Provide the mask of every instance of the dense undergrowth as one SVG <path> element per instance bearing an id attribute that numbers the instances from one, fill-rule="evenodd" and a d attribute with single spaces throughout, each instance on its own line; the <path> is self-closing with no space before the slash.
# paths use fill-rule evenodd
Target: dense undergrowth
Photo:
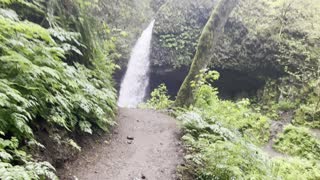
<path id="1" fill-rule="evenodd" d="M 218 79 L 219 73 L 212 71 L 201 71 L 197 78 L 197 82 L 191 82 L 196 95 L 194 104 L 188 108 L 175 108 L 174 114 L 181 124 L 185 135 L 182 138 L 185 143 L 187 153 L 185 157 L 186 161 L 186 166 L 181 168 L 186 179 L 190 178 L 206 180 L 217 179 L 306 179 L 320 179 L 320 165 L 318 157 L 319 149 L 319 140 L 315 137 L 305 128 L 296 127 L 291 125 L 285 128 L 283 134 L 278 136 L 275 143 L 274 148 L 280 152 L 284 153 L 283 157 L 272 158 L 260 148 L 269 141 L 271 129 L 271 119 L 259 112 L 259 108 L 253 109 L 248 99 L 244 99 L 236 102 L 218 99 L 218 90 L 212 86 L 212 82 Z M 155 90 L 152 97 L 147 104 L 148 107 L 158 108 L 169 108 L 170 104 L 166 103 L 169 99 L 165 91 L 165 86 L 161 85 L 160 89 Z M 160 104 L 167 104 L 167 107 L 161 106 L 156 106 Z M 286 107 L 288 106 L 282 105 L 278 107 Z"/>
<path id="2" fill-rule="evenodd" d="M 35 160 L 29 152 L 38 149 L 45 152 L 47 148 L 67 148 L 71 151 L 80 151 L 75 139 L 70 138 L 73 133 L 87 133 L 92 134 L 94 130 L 99 129 L 107 131 L 110 126 L 114 125 L 113 119 L 115 115 L 116 103 L 116 94 L 113 87 L 112 74 L 116 66 L 113 61 L 117 56 L 115 49 L 115 39 L 108 34 L 110 31 L 106 25 L 97 21 L 88 14 L 92 6 L 92 2 L 80 1 L 34 1 L 15 0 L 11 1 L 1 0 L 0 5 L 0 112 L 0 179 L 56 179 L 54 167 L 47 162 Z M 54 141 L 53 147 L 46 147 L 40 143 L 42 137 L 36 135 L 38 131 L 44 133 L 48 141 Z"/>

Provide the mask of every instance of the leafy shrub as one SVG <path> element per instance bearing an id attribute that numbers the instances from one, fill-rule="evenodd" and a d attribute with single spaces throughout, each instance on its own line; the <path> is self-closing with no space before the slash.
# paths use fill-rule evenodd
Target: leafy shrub
<path id="1" fill-rule="evenodd" d="M 212 120 L 204 119 L 201 116 L 199 111 L 189 111 L 181 113 L 178 118 L 181 122 L 185 132 L 183 139 L 186 145 L 187 153 L 186 159 L 187 161 L 187 170 L 193 175 L 195 179 L 205 180 L 220 179 L 285 179 L 289 180 L 294 179 L 310 179 L 314 180 L 319 179 L 320 171 L 320 164 L 311 160 L 297 158 L 299 157 L 293 158 L 288 157 L 271 159 L 261 152 L 260 148 L 242 138 L 240 133 L 234 130 L 223 127 L 220 123 L 213 124 Z"/>
<path id="2" fill-rule="evenodd" d="M 145 104 L 141 106 L 144 107 L 156 109 L 165 109 L 170 107 L 173 103 L 172 99 L 171 101 L 169 95 L 167 95 L 167 89 L 165 85 L 163 84 L 162 84 L 157 87 L 159 88 L 154 89 L 151 94 L 151 99 L 148 100 L 146 104 Z"/>
<path id="3" fill-rule="evenodd" d="M 280 111 L 286 111 L 293 110 L 297 107 L 296 106 L 294 103 L 287 100 L 282 100 L 284 101 L 281 101 L 277 103 L 275 108 Z"/>
<path id="4" fill-rule="evenodd" d="M 286 127 L 285 127 L 284 131 L 276 140 L 274 146 L 278 151 L 291 155 L 303 157 L 312 160 L 320 160 L 320 141 L 310 133 L 308 129 L 303 127 L 297 127 L 290 125 Z"/>
<path id="5" fill-rule="evenodd" d="M 271 164 L 268 162 L 266 157 L 261 153 L 259 149 L 252 144 L 246 142 L 241 138 L 241 134 L 235 130 L 229 129 L 224 127 L 218 123 L 213 123 L 212 121 L 203 119 L 199 113 L 190 111 L 177 117 L 183 125 L 186 135 L 182 138 L 187 145 L 187 149 L 189 153 L 186 157 L 190 164 L 196 166 L 190 168 L 196 168 L 194 176 L 198 179 L 228 179 L 251 178 L 265 178 L 269 176 L 271 172 L 269 172 Z"/>
<path id="6" fill-rule="evenodd" d="M 211 71 L 207 72 L 202 70 L 197 77 L 197 82 L 192 82 L 192 87 L 194 87 L 195 95 L 195 101 L 194 108 L 201 110 L 201 116 L 209 119 L 213 119 L 228 128 L 232 128 L 236 129 L 243 134 L 244 137 L 256 143 L 263 143 L 269 140 L 269 131 L 270 123 L 268 118 L 264 116 L 259 113 L 255 112 L 249 107 L 250 103 L 248 99 L 244 99 L 235 103 L 230 101 L 220 100 L 217 95 L 218 93 L 217 89 L 211 86 L 212 82 L 217 79 L 218 79 L 219 75 L 217 72 Z"/>
<path id="7" fill-rule="evenodd" d="M 320 82 L 319 78 L 318 80 L 314 82 L 312 86 L 314 87 L 312 91 L 310 91 L 314 93 L 310 93 L 307 99 L 307 103 L 301 104 L 299 108 L 296 111 L 294 119 L 294 123 L 300 125 L 304 125 L 309 126 L 315 128 L 320 128 Z"/>
<path id="8" fill-rule="evenodd" d="M 273 175 L 279 179 L 292 180 L 298 180 L 303 179 L 312 180 L 316 180 L 320 178 L 320 167 L 319 163 L 316 163 L 313 161 L 308 160 L 299 158 L 280 158 L 278 159 L 273 159 L 272 171 Z"/>
<path id="9" fill-rule="evenodd" d="M 47 162 L 33 162 L 32 158 L 23 151 L 18 149 L 19 145 L 18 139 L 14 138 L 7 140 L 0 138 L 0 179 L 42 179 L 46 178 L 54 179 L 58 179 L 53 172 L 55 169 Z M 19 165 L 12 165 L 17 164 Z"/>

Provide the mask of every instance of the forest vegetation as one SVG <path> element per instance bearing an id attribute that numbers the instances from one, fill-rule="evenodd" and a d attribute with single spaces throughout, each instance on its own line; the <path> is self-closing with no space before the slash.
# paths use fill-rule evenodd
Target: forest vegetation
<path id="1" fill-rule="evenodd" d="M 182 179 L 212 180 L 217 179 L 306 179 L 315 180 L 320 179 L 320 13 L 320 2 L 316 0 L 131 0 L 0 0 L 0 179 L 58 179 L 56 169 L 62 167 L 65 162 L 77 157 L 82 148 L 82 138 L 107 133 L 116 125 L 118 89 L 127 66 L 131 49 L 142 30 L 151 20 L 155 18 L 150 58 L 150 97 L 141 107 L 167 111 L 176 118 L 182 129 L 182 140 L 185 150 L 184 165 L 178 168 Z"/>

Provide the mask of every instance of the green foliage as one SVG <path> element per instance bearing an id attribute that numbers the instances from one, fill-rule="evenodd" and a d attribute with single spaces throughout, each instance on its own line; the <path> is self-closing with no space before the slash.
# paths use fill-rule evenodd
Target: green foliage
<path id="1" fill-rule="evenodd" d="M 197 44 L 197 39 L 199 38 L 200 34 L 200 29 L 194 29 L 190 27 L 186 26 L 182 26 L 181 28 L 181 32 L 180 34 L 174 33 L 176 34 L 170 34 L 160 35 L 159 40 L 160 43 L 162 48 L 167 48 L 169 52 L 170 51 L 175 52 L 181 52 L 181 54 L 177 56 L 175 60 L 171 62 L 173 66 L 173 68 L 178 68 L 186 64 L 189 64 L 195 51 Z"/>
<path id="2" fill-rule="evenodd" d="M 19 145 L 18 139 L 14 138 L 7 140 L 0 138 L 0 179 L 16 179 L 20 180 L 43 179 L 47 178 L 52 179 L 58 179 L 54 173 L 55 169 L 47 162 L 33 162 L 32 158 L 27 153 L 23 151 L 18 149 Z"/>
<path id="3" fill-rule="evenodd" d="M 52 141 L 59 146 L 65 144 L 80 152 L 81 149 L 74 140 L 68 137 L 73 133 L 94 133 L 95 128 L 107 131 L 109 127 L 115 124 L 114 120 L 116 107 L 116 93 L 113 87 L 112 74 L 116 66 L 113 61 L 116 57 L 115 44 L 105 26 L 95 26 L 98 33 L 87 24 L 88 21 L 97 22 L 90 17 L 86 19 L 77 14 L 72 14 L 80 21 L 72 21 L 62 27 L 63 22 L 57 18 L 50 19 L 50 28 L 45 28 L 34 22 L 32 18 L 22 16 L 20 9 L 16 10 L 19 17 L 15 16 L 14 10 L 1 10 L 0 20 L 0 131 L 3 137 L 0 141 L 0 179 L 48 179 L 56 179 L 53 166 L 46 162 L 38 162 L 25 152 L 20 149 L 30 149 L 32 144 L 45 148 L 39 142 L 33 131 L 39 128 L 46 128 Z M 82 14 L 85 7 L 75 4 L 74 5 Z M 56 8 L 52 4 L 48 4 L 48 9 L 44 8 L 44 12 Z M 65 136 L 59 136 L 60 132 L 66 132 Z M 34 4 L 39 1 L 22 2 Z M 41 18 L 46 18 L 43 13 Z M 54 15 L 62 15 L 53 12 Z M 21 18 L 29 20 L 22 21 Z M 7 4 L 5 7 L 12 7 Z"/>
<path id="4" fill-rule="evenodd" d="M 164 109 L 168 108 L 172 106 L 173 102 L 174 101 L 170 100 L 170 96 L 168 95 L 167 94 L 167 89 L 165 85 L 166 84 L 162 84 L 157 87 L 159 88 L 154 89 L 151 94 L 151 99 L 148 100 L 146 104 L 142 105 L 142 107 L 150 108 L 155 109 Z"/>
<path id="5" fill-rule="evenodd" d="M 320 83 L 320 79 L 317 79 L 317 80 L 310 82 L 310 87 L 312 87 L 308 90 L 312 92 L 308 94 L 307 102 L 303 104 L 299 105 L 301 106 L 296 110 L 294 119 L 294 123 L 296 124 L 309 126 L 315 128 L 320 128 Z"/>
<path id="6" fill-rule="evenodd" d="M 290 125 L 286 127 L 285 126 L 284 132 L 279 136 L 275 142 L 274 146 L 278 151 L 292 155 L 297 156 L 303 157 L 312 160 L 320 160 L 320 142 L 317 138 L 313 136 L 307 128 L 301 127 L 297 127 Z"/>
<path id="7" fill-rule="evenodd" d="M 297 158 L 288 158 L 290 157 L 286 158 L 273 159 L 272 172 L 277 179 L 294 180 L 306 179 L 311 180 L 316 180 L 320 178 L 320 167 L 319 163 L 315 163 L 314 161 L 310 161 L 305 159 Z"/>
<path id="8" fill-rule="evenodd" d="M 212 81 L 216 80 L 219 75 L 217 72 L 210 72 L 202 71 L 197 77 L 197 81 L 192 82 L 196 97 L 194 105 L 188 109 L 180 109 L 176 111 L 177 118 L 181 123 L 185 134 L 182 138 L 185 143 L 187 152 L 186 159 L 186 166 L 185 170 L 192 175 L 194 179 L 204 180 L 221 179 L 304 179 L 319 179 L 320 172 L 319 155 L 319 140 L 315 139 L 305 128 L 299 128 L 291 126 L 285 128 L 284 132 L 275 143 L 275 148 L 281 152 L 298 156 L 293 158 L 289 157 L 270 159 L 267 155 L 262 152 L 258 145 L 264 144 L 269 140 L 270 132 L 270 124 L 268 118 L 252 110 L 250 106 L 249 100 L 245 99 L 235 102 L 220 100 L 217 96 L 217 89 L 211 86 Z M 285 102 L 279 105 L 279 109 L 291 109 L 291 102 Z"/>
<path id="9" fill-rule="evenodd" d="M 8 131 L 18 137 L 27 135 L 31 138 L 32 134 L 28 128 L 22 128 L 24 123 L 29 121 L 39 116 L 51 123 L 53 123 L 70 130 L 74 129 L 80 120 L 85 121 L 89 120 L 101 128 L 107 129 L 108 125 L 112 125 L 113 111 L 115 107 L 116 96 L 109 79 L 102 79 L 103 75 L 99 68 L 95 71 L 90 70 L 79 64 L 75 64 L 75 67 L 69 66 L 60 60 L 64 57 L 65 51 L 56 44 L 45 29 L 29 23 L 18 23 L 0 18 L 0 24 L 3 24 L 1 33 L 2 37 L 2 47 L 6 50 L 4 55 L 0 57 L 2 65 L 1 70 L 2 85 L 4 89 L 0 90 L 7 101 L 0 103 L 12 106 L 16 104 L 18 107 L 1 111 L 2 118 L 7 120 L 3 126 L 7 127 L 1 130 L 7 133 Z M 15 31 L 19 39 L 9 35 Z M 21 134 L 16 134 L 17 131 L 22 131 Z M 16 130 L 9 130 L 17 126 Z M 29 29 L 23 28 L 28 27 Z"/>
<path id="10" fill-rule="evenodd" d="M 247 37 L 243 40 L 237 40 L 236 37 L 224 45 L 221 51 L 221 57 L 225 54 L 230 54 L 244 52 L 240 57 L 236 56 L 237 60 L 232 60 L 232 56 L 226 59 L 220 57 L 219 62 L 213 62 L 220 67 L 235 68 L 245 71 L 251 72 L 255 69 L 269 81 L 264 88 L 262 93 L 258 95 L 261 104 L 265 104 L 270 107 L 269 111 L 285 110 L 296 111 L 295 122 L 300 125 L 305 125 L 317 127 L 319 122 L 317 118 L 319 109 L 317 106 L 319 99 L 319 94 L 318 92 L 320 73 L 319 69 L 320 65 L 320 48 L 319 50 L 320 26 L 317 22 L 320 17 L 320 3 L 316 0 L 278 0 L 272 1 L 262 0 L 260 1 L 244 0 L 237 10 L 234 16 L 242 25 Z M 270 70 L 262 71 L 258 68 L 262 66 L 271 67 L 274 72 L 266 77 Z M 236 29 L 226 34 L 226 39 L 239 30 Z M 225 61 L 234 62 L 238 62 L 235 64 L 225 65 Z M 283 102 L 291 102 L 291 105 L 283 107 Z M 230 51 L 225 51 L 224 49 L 229 47 Z M 247 44 L 253 44 L 249 47 Z M 279 74 L 276 76 L 271 76 L 275 74 Z M 244 42 L 248 40 L 252 42 Z M 255 44 L 260 46 L 254 46 Z"/>
<path id="11" fill-rule="evenodd" d="M 197 80 L 192 82 L 195 94 L 195 104 L 188 109 L 177 112 L 178 118 L 181 122 L 186 134 L 183 138 L 187 145 L 188 154 L 187 158 L 190 168 L 197 168 L 192 173 L 199 179 L 226 179 L 257 178 L 263 179 L 270 176 L 270 170 L 271 164 L 268 160 L 253 143 L 258 144 L 266 142 L 269 138 L 269 124 L 268 119 L 260 114 L 255 112 L 249 108 L 249 100 L 243 100 L 236 103 L 229 101 L 220 100 L 217 95 L 217 89 L 211 86 L 212 82 L 218 79 L 219 73 L 212 71 L 207 72 L 203 69 L 197 77 Z"/>
<path id="12" fill-rule="evenodd" d="M 212 9 L 217 1 L 200 0 L 196 1 L 188 0 L 182 1 L 176 0 L 172 0 L 166 2 L 159 10 L 156 17 L 156 21 L 154 29 L 153 44 L 153 51 L 151 55 L 152 63 L 155 65 L 164 66 L 168 65 L 168 68 L 173 69 L 177 69 L 184 66 L 190 65 L 194 56 L 200 35 L 202 30 L 210 16 Z"/>
<path id="13" fill-rule="evenodd" d="M 204 72 L 206 71 L 201 71 L 197 78 L 198 79 L 196 82 L 192 82 L 192 87 L 194 87 L 195 95 L 195 99 L 194 108 L 199 109 L 203 117 L 214 120 L 222 124 L 226 127 L 230 128 L 234 128 L 241 132 L 245 138 L 249 139 L 256 143 L 263 143 L 269 140 L 269 131 L 270 123 L 267 117 L 264 116 L 257 112 L 254 112 L 250 107 L 250 103 L 248 99 L 244 99 L 240 101 L 235 103 L 230 101 L 220 100 L 217 95 L 218 95 L 217 89 L 211 86 L 214 80 L 218 80 L 219 74 L 214 71 Z"/>
<path id="14" fill-rule="evenodd" d="M 183 139 L 187 145 L 187 149 L 191 154 L 186 156 L 187 161 L 191 161 L 193 165 L 197 168 L 194 173 L 197 179 L 221 179 L 264 178 L 269 177 L 270 164 L 268 164 L 267 158 L 261 154 L 260 150 L 252 144 L 249 143 L 242 140 L 239 132 L 224 127 L 215 122 L 215 124 L 207 120 L 202 119 L 200 115 L 195 112 L 188 112 L 178 117 L 179 120 L 181 120 L 187 134 L 183 138 Z"/>
<path id="15" fill-rule="evenodd" d="M 41 0 L 28 0 L 30 1 L 22 0 L 0 0 L 0 8 L 11 9 L 15 11 L 21 19 L 28 19 L 29 21 L 41 24 L 41 23 L 45 22 L 45 1 Z"/>

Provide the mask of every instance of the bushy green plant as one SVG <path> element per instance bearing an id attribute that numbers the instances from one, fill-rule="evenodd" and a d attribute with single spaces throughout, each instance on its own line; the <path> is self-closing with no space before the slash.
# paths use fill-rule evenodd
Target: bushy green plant
<path id="1" fill-rule="evenodd" d="M 0 137 L 0 179 L 15 179 L 20 180 L 43 179 L 47 178 L 52 179 L 58 179 L 54 173 L 55 169 L 50 163 L 46 162 L 36 162 L 25 152 L 19 149 L 19 143 L 18 139 L 13 137 L 13 138 L 6 140 Z M 4 135 L 4 133 L 1 134 Z"/>
<path id="2" fill-rule="evenodd" d="M 301 127 L 297 127 L 290 125 L 286 127 L 285 127 L 284 131 L 276 140 L 274 146 L 274 148 L 281 152 L 291 155 L 303 157 L 312 160 L 320 160 L 320 142 L 317 138 L 313 136 L 307 128 Z"/>
<path id="3" fill-rule="evenodd" d="M 277 177 L 277 179 L 292 180 L 298 180 L 303 179 L 312 180 L 316 180 L 320 178 L 320 164 L 313 161 L 308 160 L 299 158 L 295 158 L 287 157 L 288 158 L 283 158 L 273 159 L 272 168 L 272 173 L 274 177 Z"/>
<path id="4" fill-rule="evenodd" d="M 243 139 L 240 132 L 234 129 L 225 127 L 218 122 L 216 122 L 212 119 L 204 119 L 199 112 L 189 111 L 178 116 L 178 120 L 180 120 L 184 128 L 186 135 L 182 138 L 185 142 L 187 146 L 188 154 L 186 158 L 191 165 L 190 169 L 196 168 L 193 173 L 196 178 L 201 180 L 218 179 L 236 179 L 253 178 L 264 179 L 271 176 L 271 164 L 259 148 Z"/>
<path id="5" fill-rule="evenodd" d="M 195 100 L 194 107 L 200 110 L 202 116 L 208 119 L 213 119 L 218 122 L 229 128 L 234 128 L 243 134 L 244 137 L 250 139 L 256 143 L 263 143 L 269 140 L 269 131 L 270 123 L 268 118 L 257 112 L 253 111 L 250 107 L 250 103 L 248 99 L 244 99 L 237 102 L 233 102 L 224 100 L 220 100 L 218 97 L 218 92 L 216 88 L 212 87 L 212 83 L 219 78 L 219 74 L 214 71 L 205 72 L 207 71 L 201 71 L 197 78 L 197 82 L 192 82 L 192 86 L 195 92 Z"/>
<path id="6" fill-rule="evenodd" d="M 165 85 L 166 84 L 162 84 L 157 87 L 159 88 L 154 89 L 151 94 L 151 98 L 148 100 L 146 104 L 142 105 L 142 107 L 150 108 L 155 109 L 164 109 L 168 108 L 172 106 L 173 102 L 174 101 L 170 100 L 170 97 L 167 93 L 167 89 Z"/>

